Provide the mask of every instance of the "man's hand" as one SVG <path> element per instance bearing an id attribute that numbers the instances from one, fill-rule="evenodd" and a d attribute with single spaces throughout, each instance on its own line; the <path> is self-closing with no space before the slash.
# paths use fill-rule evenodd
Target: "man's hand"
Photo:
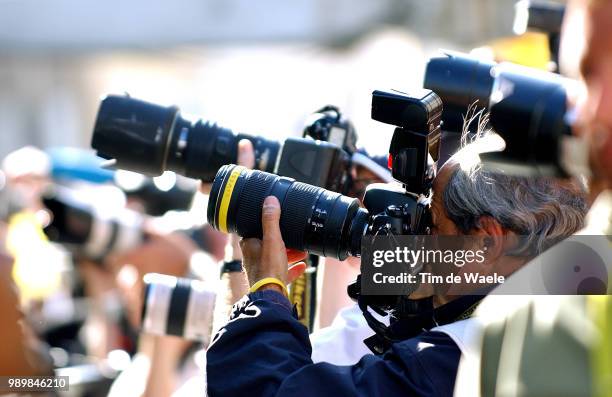
<path id="1" fill-rule="evenodd" d="M 250 286 L 260 280 L 270 277 L 277 278 L 286 284 L 290 283 L 302 274 L 306 268 L 306 264 L 302 261 L 288 268 L 288 263 L 300 261 L 306 257 L 306 253 L 286 249 L 282 237 L 279 225 L 280 215 L 280 204 L 277 198 L 269 195 L 264 201 L 262 211 L 262 217 L 263 239 L 243 239 L 240 244 L 243 254 L 243 264 L 247 272 Z M 260 289 L 274 289 L 281 291 L 280 287 L 274 284 L 267 284 Z"/>

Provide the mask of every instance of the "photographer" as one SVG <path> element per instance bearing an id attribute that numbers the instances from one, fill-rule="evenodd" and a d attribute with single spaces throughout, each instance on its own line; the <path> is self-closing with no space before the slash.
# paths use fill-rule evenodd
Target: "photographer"
<path id="1" fill-rule="evenodd" d="M 311 348 L 306 329 L 295 320 L 290 304 L 286 297 L 285 286 L 295 274 L 296 268 L 287 268 L 287 256 L 279 227 L 280 207 L 277 199 L 268 196 L 262 209 L 263 240 L 247 239 L 242 242 L 244 262 L 252 292 L 236 304 L 228 323 L 213 339 L 207 355 L 208 395 L 242 395 L 246 392 L 256 395 L 407 395 L 451 395 L 461 352 L 455 340 L 446 332 L 436 331 L 436 326 L 458 322 L 469 315 L 478 298 L 449 296 L 431 291 L 418 291 L 421 298 L 432 294 L 436 308 L 428 319 L 423 319 L 419 329 L 403 329 L 404 340 L 395 344 L 381 357 L 367 354 L 354 366 L 335 366 L 325 363 L 312 364 Z M 581 227 L 585 206 L 582 190 L 573 183 L 559 183 L 546 179 L 528 180 L 485 172 L 478 164 L 478 153 L 491 148 L 476 142 L 463 149 L 442 168 L 433 185 L 433 233 L 451 235 L 473 235 L 494 237 L 508 234 L 527 235 L 535 239 L 558 239 L 569 235 Z M 510 257 L 497 248 L 483 266 L 483 271 L 489 265 L 510 274 L 527 262 L 529 257 Z"/>
<path id="2" fill-rule="evenodd" d="M 612 387 L 612 333 L 612 301 L 609 296 L 596 296 L 610 291 L 612 281 L 608 264 L 607 277 L 594 284 L 591 279 L 591 291 L 570 290 L 583 280 L 578 273 L 559 295 L 594 294 L 590 296 L 536 296 L 506 302 L 506 309 L 500 313 L 500 297 L 492 296 L 484 301 L 478 312 L 484 327 L 476 340 L 476 351 L 480 352 L 474 359 L 462 362 L 458 377 L 457 396 L 495 395 L 520 390 L 522 396 L 556 395 L 575 396 L 608 396 Z M 569 3 L 565 16 L 561 45 L 562 72 L 575 77 L 580 72 L 585 88 L 585 96 L 579 103 L 577 132 L 588 145 L 591 176 L 589 181 L 590 195 L 594 200 L 587 216 L 585 228 L 576 234 L 593 247 L 602 242 L 610 255 L 612 228 L 612 25 L 612 0 L 575 0 Z M 515 275 L 518 282 L 541 272 L 539 266 L 551 260 L 543 259 L 538 262 L 529 264 Z M 565 263 L 577 269 L 588 267 L 590 261 L 585 250 Z M 572 238 L 547 252 L 551 256 L 574 248 Z M 512 350 L 512 357 L 504 352 Z"/>
<path id="3" fill-rule="evenodd" d="M 346 287 L 354 281 L 359 274 L 360 258 L 350 257 L 343 261 L 331 258 L 322 257 L 318 266 L 318 273 L 322 275 L 322 280 L 316 313 L 318 318 L 315 335 L 320 336 L 325 340 L 329 338 L 336 339 L 333 333 L 339 327 L 335 326 L 329 327 L 335 320 L 344 325 L 348 321 L 356 328 L 363 325 L 367 333 L 372 333 L 355 304 L 346 293 Z M 393 180 L 390 171 L 387 166 L 387 156 L 373 156 L 361 149 L 354 153 L 352 159 L 353 165 L 351 169 L 351 187 L 348 196 L 363 200 L 366 189 L 370 184 L 389 182 Z M 329 356 L 325 355 L 325 360 L 314 360 L 317 361 L 328 361 Z M 357 321 L 355 316 L 362 317 Z M 359 324 L 353 324 L 356 320 Z"/>

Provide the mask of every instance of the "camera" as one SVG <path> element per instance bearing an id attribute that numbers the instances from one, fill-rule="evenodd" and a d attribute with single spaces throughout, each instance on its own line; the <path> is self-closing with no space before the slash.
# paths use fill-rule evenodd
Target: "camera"
<path id="1" fill-rule="evenodd" d="M 236 134 L 229 129 L 221 127 L 211 122 L 200 120 L 193 122 L 182 117 L 177 106 L 165 107 L 124 96 L 108 95 L 101 103 L 95 123 L 92 144 L 98 155 L 110 161 L 107 165 L 153 176 L 159 175 L 168 169 L 185 176 L 200 179 L 205 182 L 211 182 L 221 165 L 237 162 L 238 141 L 248 138 L 253 144 L 255 155 L 255 169 L 272 172 L 304 182 L 340 192 L 347 192 L 350 181 L 349 169 L 351 156 L 355 149 L 356 135 L 351 123 L 344 119 L 337 108 L 329 105 L 314 113 L 305 129 L 303 138 L 288 138 L 282 146 L 279 142 L 245 134 Z"/>
<path id="2" fill-rule="evenodd" d="M 343 260 L 348 256 L 360 256 L 364 236 L 428 234 L 431 223 L 430 204 L 432 182 L 435 176 L 435 162 L 439 156 L 442 101 L 433 91 L 423 90 L 414 96 L 397 91 L 375 91 L 372 95 L 372 119 L 396 126 L 389 149 L 389 163 L 393 176 L 400 184 L 373 184 L 367 187 L 363 202 L 365 208 L 359 207 L 358 200 L 322 188 L 298 182 L 293 179 L 234 165 L 223 166 L 214 179 L 207 210 L 208 222 L 217 230 L 234 233 L 246 238 L 262 238 L 261 210 L 264 199 L 271 195 L 277 197 L 281 206 L 280 229 L 286 247 Z M 357 301 L 368 323 L 373 330 L 387 340 L 392 338 L 386 325 L 377 320 L 369 311 L 369 307 L 379 314 L 383 314 L 400 303 L 402 296 L 362 295 L 359 278 L 348 290 L 350 297 Z"/>
<path id="3" fill-rule="evenodd" d="M 203 281 L 194 279 L 181 278 L 155 273 L 149 273 L 144 276 L 145 289 L 141 320 L 142 332 L 159 335 L 173 335 L 196 341 L 207 342 L 210 338 L 216 295 L 215 291 Z"/>
<path id="4" fill-rule="evenodd" d="M 362 237 L 367 234 L 415 234 L 426 233 L 429 226 L 429 213 L 427 199 L 435 173 L 432 154 L 437 157 L 442 107 L 441 99 L 433 91 L 425 90 L 418 96 L 412 96 L 396 91 L 374 91 L 372 102 L 372 119 L 397 126 L 392 138 L 389 157 L 393 175 L 403 186 L 375 184 L 369 186 L 364 197 L 364 208 L 359 207 L 358 200 L 325 189 L 257 170 L 250 170 L 234 165 L 222 166 L 214 179 L 207 210 L 208 222 L 216 229 L 224 232 L 235 233 L 245 238 L 262 237 L 261 212 L 265 197 L 272 195 L 277 197 L 281 205 L 280 227 L 286 247 L 343 260 L 348 256 L 360 256 Z"/>
<path id="5" fill-rule="evenodd" d="M 77 258 L 85 258 L 101 263 L 107 255 L 120 253 L 136 247 L 144 241 L 143 222 L 142 216 L 136 212 L 126 209 L 109 211 L 101 206 L 96 206 L 81 198 L 74 191 L 64 188 L 57 187 L 52 191 L 47 193 L 43 199 L 43 204 L 51 213 L 51 220 L 43 229 L 49 239 L 64 246 Z"/>
<path id="6" fill-rule="evenodd" d="M 112 164 L 118 168 L 130 170 L 152 176 L 159 176 L 167 169 L 186 176 L 209 181 L 220 166 L 235 161 L 237 157 L 237 145 L 240 139 L 246 138 L 252 141 L 256 155 L 256 168 L 272 172 L 280 145 L 276 142 L 259 137 L 238 134 L 209 122 L 201 120 L 193 122 L 182 117 L 178 108 L 174 106 L 165 107 L 132 98 L 128 96 L 109 95 L 102 100 L 96 119 L 92 141 L 92 146 L 102 158 L 113 159 Z"/>
<path id="7" fill-rule="evenodd" d="M 442 130 L 460 133 L 464 130 L 464 120 L 469 107 L 473 106 L 477 110 L 488 108 L 490 95 L 494 80 L 491 71 L 496 63 L 469 57 L 458 53 L 447 53 L 443 56 L 431 58 L 427 64 L 423 87 L 432 90 L 438 94 L 444 103 L 444 110 L 442 116 Z"/>
<path id="8" fill-rule="evenodd" d="M 145 214 L 152 216 L 162 216 L 170 211 L 187 211 L 191 208 L 193 201 L 198 189 L 198 185 L 196 181 L 170 172 L 166 172 L 158 177 L 152 178 L 128 171 L 117 170 L 114 176 L 114 182 L 125 194 L 128 200 L 136 201 L 141 207 Z"/>
<path id="9" fill-rule="evenodd" d="M 586 163 L 579 159 L 586 158 L 571 131 L 567 101 L 567 91 L 572 82 L 557 75 L 507 63 L 498 64 L 482 61 L 458 54 L 446 54 L 445 56 L 433 58 L 428 62 L 425 78 L 425 87 L 438 93 L 447 107 L 443 116 L 443 128 L 456 128 L 470 105 L 489 110 L 489 123 L 493 130 L 504 138 L 506 145 L 504 152 L 488 153 L 481 155 L 485 165 L 495 166 L 513 174 L 526 175 L 541 175 L 561 177 L 586 173 Z"/>
<path id="10" fill-rule="evenodd" d="M 343 117 L 338 107 L 328 105 L 310 115 L 306 123 L 302 138 L 287 138 L 282 147 L 275 173 L 298 181 L 341 193 L 346 194 L 350 188 L 351 182 L 350 176 L 351 156 L 357 151 L 356 146 L 357 135 L 351 122 Z"/>
<path id="11" fill-rule="evenodd" d="M 104 160 L 87 150 L 71 147 L 55 147 L 45 151 L 51 160 L 51 176 L 55 184 L 67 186 L 82 186 L 86 184 L 97 184 L 112 183 L 121 189 L 129 200 L 137 201 L 146 214 L 152 216 L 161 216 L 170 211 L 185 211 L 190 209 L 195 195 L 198 189 L 198 185 L 196 181 L 182 176 L 178 176 L 172 172 L 167 172 L 156 178 L 152 178 L 136 173 L 122 170 L 114 171 L 100 168 Z"/>

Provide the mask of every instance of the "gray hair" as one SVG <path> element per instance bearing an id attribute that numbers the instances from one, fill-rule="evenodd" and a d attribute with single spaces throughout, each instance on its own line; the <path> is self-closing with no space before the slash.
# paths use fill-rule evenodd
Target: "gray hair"
<path id="1" fill-rule="evenodd" d="M 484 169 L 477 154 L 485 152 L 499 150 L 499 136 L 486 131 L 464 147 L 451 158 L 459 165 L 452 172 L 443 195 L 443 204 L 448 216 L 464 234 L 478 227 L 480 216 L 491 216 L 504 227 L 526 238 L 511 254 L 518 255 L 537 255 L 552 245 L 576 232 L 582 227 L 587 210 L 585 185 L 576 180 L 562 180 L 544 177 L 522 177 L 507 175 L 502 170 Z"/>

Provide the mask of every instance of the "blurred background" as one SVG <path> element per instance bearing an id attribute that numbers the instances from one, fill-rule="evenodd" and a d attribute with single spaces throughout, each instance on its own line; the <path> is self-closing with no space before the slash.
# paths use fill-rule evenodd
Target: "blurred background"
<path id="1" fill-rule="evenodd" d="M 173 176 L 154 180 L 102 170 L 89 145 L 100 99 L 109 94 L 125 94 L 159 104 L 179 106 L 184 117 L 209 119 L 233 130 L 281 141 L 288 136 L 301 136 L 306 119 L 313 112 L 328 104 L 338 106 L 353 123 L 359 137 L 357 144 L 372 154 L 386 154 L 394 128 L 370 119 L 371 92 L 376 89 L 414 90 L 422 86 L 425 63 L 443 49 L 472 53 L 493 60 L 508 60 L 544 69 L 550 68 L 549 37 L 543 33 L 515 34 L 515 0 L 241 0 L 105 0 L 0 0 L 0 240 L 15 263 L 0 249 L 0 282 L 0 304 L 6 324 L 24 321 L 29 329 L 0 337 L 25 341 L 0 354 L 0 375 L 13 374 L 19 364 L 23 374 L 56 374 L 70 376 L 71 396 L 148 395 L 145 375 L 157 360 L 183 368 L 203 345 L 181 340 L 139 340 L 139 320 L 144 288 L 142 275 L 154 272 L 206 280 L 206 270 L 214 269 L 224 255 L 225 237 L 206 227 L 205 204 L 195 181 Z M 123 231 L 128 250 L 112 239 L 102 252 L 88 231 L 110 224 Z M 49 211 L 55 222 L 64 218 L 72 221 L 50 230 Z M 185 374 L 203 374 L 201 362 Z M 139 361 L 139 351 L 147 352 L 149 359 Z M 56 230 L 75 232 L 60 238 Z M 17 294 L 4 287 L 15 282 Z M 121 371 L 130 375 L 115 381 Z M 11 358 L 26 355 L 22 363 Z"/>
<path id="2" fill-rule="evenodd" d="M 515 0 L 378 0 L 301 0 L 288 3 L 282 0 L 227 0 L 135 1 L 0 0 L 0 157 L 28 143 L 42 147 L 64 145 L 88 147 L 99 98 L 108 93 L 128 93 L 132 96 L 167 105 L 176 103 L 184 112 L 214 120 L 237 131 L 262 134 L 275 138 L 300 133 L 305 116 L 325 104 L 337 104 L 354 122 L 364 145 L 374 151 L 385 152 L 387 142 L 379 133 L 390 136 L 393 130 L 369 119 L 369 94 L 376 88 L 411 88 L 421 86 L 425 60 L 441 48 L 465 51 L 512 34 Z"/>

